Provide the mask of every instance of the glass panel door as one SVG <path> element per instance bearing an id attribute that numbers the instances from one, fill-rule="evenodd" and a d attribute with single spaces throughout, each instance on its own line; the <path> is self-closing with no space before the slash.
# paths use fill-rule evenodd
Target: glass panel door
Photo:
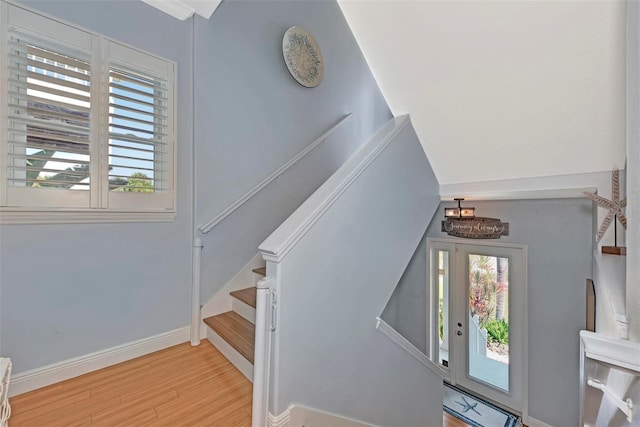
<path id="1" fill-rule="evenodd" d="M 456 304 L 451 315 L 455 331 L 453 348 L 455 365 L 452 369 L 454 381 L 467 389 L 521 413 L 522 407 L 525 362 L 524 357 L 526 310 L 525 298 L 526 290 L 526 279 L 524 266 L 525 248 L 512 245 L 501 246 L 494 244 L 486 245 L 456 244 L 456 282 L 453 286 Z"/>
<path id="2" fill-rule="evenodd" d="M 445 367 L 449 367 L 449 327 L 448 323 L 449 315 L 449 251 L 443 250 L 437 251 L 438 263 L 437 278 L 438 276 L 437 301 L 437 310 L 438 316 L 437 320 L 438 326 L 438 344 L 437 348 L 438 354 L 437 361 Z"/>
<path id="3" fill-rule="evenodd" d="M 479 254 L 468 254 L 468 293 L 469 297 L 468 310 L 468 375 L 472 378 L 509 393 L 509 330 L 508 307 L 508 272 L 509 258 L 483 255 Z"/>
<path id="4" fill-rule="evenodd" d="M 429 311 L 428 336 L 431 360 L 439 364 L 447 371 L 450 363 L 450 332 L 451 328 L 450 321 L 450 290 L 455 276 L 455 245 L 448 243 L 433 242 L 429 244 L 430 268 L 431 273 L 429 289 L 431 302 Z"/>
<path id="5" fill-rule="evenodd" d="M 526 300 L 526 270 L 527 246 L 521 245 L 428 238 L 430 279 L 429 284 L 430 306 L 427 325 L 431 360 L 443 367 L 448 381 L 478 395 L 519 413 L 524 413 L 526 373 L 526 323 L 527 319 Z"/>

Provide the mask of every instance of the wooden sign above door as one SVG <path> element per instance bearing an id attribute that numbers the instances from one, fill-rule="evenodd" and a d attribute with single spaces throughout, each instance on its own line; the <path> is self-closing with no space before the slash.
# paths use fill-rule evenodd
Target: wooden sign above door
<path id="1" fill-rule="evenodd" d="M 441 231 L 446 233 L 451 236 L 473 239 L 498 239 L 502 236 L 509 236 L 509 223 L 503 223 L 500 219 L 476 217 L 474 218 L 449 218 L 441 222 Z"/>

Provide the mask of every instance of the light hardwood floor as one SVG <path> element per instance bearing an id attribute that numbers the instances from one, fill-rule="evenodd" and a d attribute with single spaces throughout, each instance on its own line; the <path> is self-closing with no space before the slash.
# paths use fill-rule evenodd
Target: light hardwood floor
<path id="1" fill-rule="evenodd" d="M 443 419 L 443 427 L 471 427 L 463 421 L 459 419 L 454 417 L 448 413 L 444 412 Z"/>
<path id="2" fill-rule="evenodd" d="M 243 427 L 251 425 L 252 384 L 208 341 L 204 339 L 199 347 L 192 347 L 187 343 L 176 346 L 18 396 L 11 399 L 12 415 L 9 421 L 9 427 L 106 426 L 202 426 Z M 444 413 L 444 427 L 464 427 L 468 425 Z"/>
<path id="3" fill-rule="evenodd" d="M 9 421 L 9 427 L 41 427 L 102 425 L 100 426 L 154 426 L 251 426 L 251 412 L 252 385 L 221 353 L 204 339 L 199 347 L 193 347 L 186 343 L 18 396 L 11 399 L 12 415 Z"/>

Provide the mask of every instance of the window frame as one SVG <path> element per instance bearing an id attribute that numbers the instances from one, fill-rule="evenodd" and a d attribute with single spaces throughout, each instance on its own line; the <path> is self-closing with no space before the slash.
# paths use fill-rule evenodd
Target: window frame
<path id="1" fill-rule="evenodd" d="M 52 195 L 58 191 L 42 191 L 38 194 L 29 194 L 28 204 L 19 199 L 20 205 L 9 206 L 8 147 L 8 106 L 6 100 L 0 103 L 0 224 L 92 223 L 135 222 L 172 222 L 176 215 L 177 185 L 177 66 L 175 62 L 127 44 L 14 3 L 0 0 L 0 56 L 8 58 L 8 32 L 12 25 L 57 41 L 68 42 L 68 39 L 56 37 L 59 29 L 68 29 L 68 33 L 81 32 L 86 33 L 90 40 L 91 88 L 92 104 L 90 114 L 91 119 L 90 136 L 90 178 L 92 183 L 87 204 L 78 208 L 78 202 L 73 202 L 74 198 L 87 198 L 86 195 Z M 160 76 L 167 79 L 168 112 L 167 117 L 167 167 L 166 192 L 150 193 L 122 193 L 112 197 L 108 182 L 109 144 L 108 114 L 109 70 L 113 62 L 123 63 L 140 72 Z M 0 98 L 7 99 L 9 87 L 7 66 L 0 67 Z M 57 207 L 46 206 L 46 199 L 61 197 L 62 201 Z M 74 189 L 72 193 L 84 193 Z"/>

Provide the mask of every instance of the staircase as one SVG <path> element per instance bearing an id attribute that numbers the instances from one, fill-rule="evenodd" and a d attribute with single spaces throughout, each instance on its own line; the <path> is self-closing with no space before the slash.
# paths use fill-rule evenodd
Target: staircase
<path id="1" fill-rule="evenodd" d="M 208 326 L 207 333 L 207 339 L 215 345 L 222 354 L 234 364 L 249 380 L 253 382 L 253 375 L 256 305 L 256 289 L 255 285 L 247 288 L 231 292 L 232 302 L 232 310 L 203 319 L 204 323 Z M 266 273 L 266 267 L 251 270 L 259 277 L 264 277 Z"/>
<path id="2" fill-rule="evenodd" d="M 205 319 L 207 339 L 253 383 L 252 426 L 266 426 L 269 419 L 280 421 L 293 419 L 297 406 L 321 410 L 323 419 L 375 420 L 378 425 L 424 425 L 442 417 L 442 379 L 392 341 L 375 332 L 376 320 L 394 290 L 440 203 L 438 183 L 407 116 L 391 119 L 279 226 L 258 248 L 261 257 L 266 261 L 270 276 L 243 290 L 249 267 L 238 272 L 225 286 L 226 295 L 219 293 L 207 303 L 205 311 L 199 303 L 199 280 L 194 280 L 192 342 L 199 340 L 199 312 L 214 313 L 231 310 Z M 233 206 L 239 206 L 262 188 L 261 184 Z M 199 278 L 200 259 L 194 258 L 194 278 Z M 194 238 L 194 253 L 199 256 L 202 244 Z M 219 218 L 199 230 L 206 234 Z M 346 425 L 323 421 L 315 425 Z M 254 274 L 264 276 L 265 270 L 255 269 Z M 308 387 L 319 382 L 319 387 Z"/>

